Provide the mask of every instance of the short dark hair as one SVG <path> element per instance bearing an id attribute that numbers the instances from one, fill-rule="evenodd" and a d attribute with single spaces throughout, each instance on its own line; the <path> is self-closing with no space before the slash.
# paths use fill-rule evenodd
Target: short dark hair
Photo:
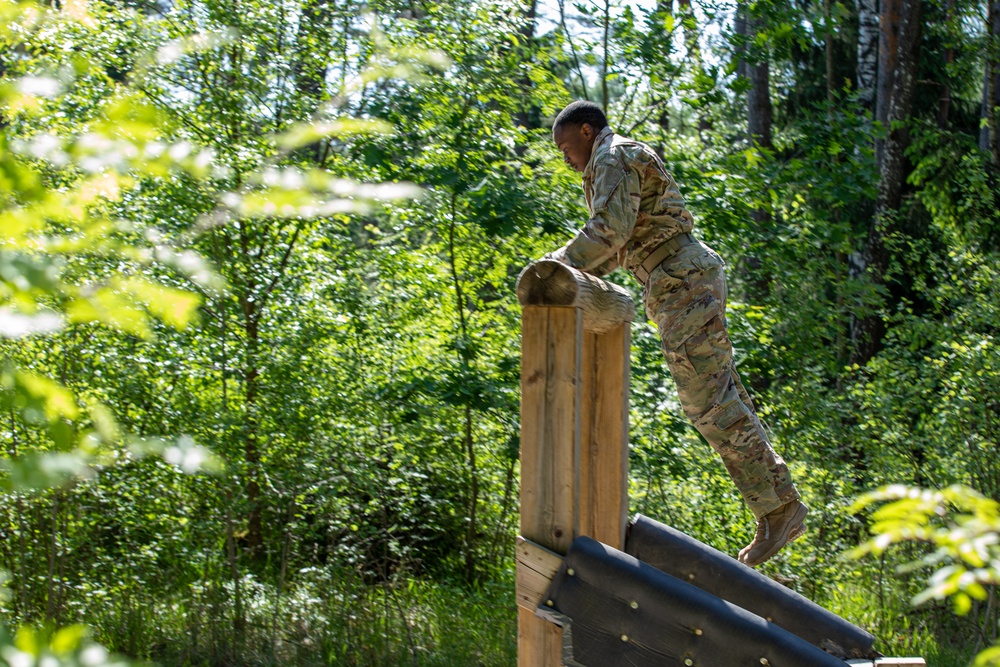
<path id="1" fill-rule="evenodd" d="M 608 126 L 606 115 L 600 106 L 596 103 L 584 100 L 577 100 L 566 106 L 557 116 L 553 124 L 553 131 L 562 126 L 581 126 L 587 123 L 596 133 Z"/>

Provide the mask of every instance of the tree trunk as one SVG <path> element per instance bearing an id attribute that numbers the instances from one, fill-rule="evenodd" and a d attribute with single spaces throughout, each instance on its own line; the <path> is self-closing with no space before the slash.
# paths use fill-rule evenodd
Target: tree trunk
<path id="1" fill-rule="evenodd" d="M 328 0 L 306 0 L 303 4 L 297 35 L 297 52 L 293 70 L 297 98 L 295 106 L 299 107 L 296 121 L 313 115 L 320 107 L 326 94 L 326 80 L 329 64 L 328 52 L 333 41 L 333 3 Z M 311 160 L 318 164 L 323 162 L 326 151 L 326 142 L 316 142 L 303 149 Z"/>
<path id="2" fill-rule="evenodd" d="M 740 42 L 740 61 L 738 65 L 738 74 L 748 79 L 750 83 L 747 95 L 747 132 L 750 145 L 770 151 L 773 147 L 772 134 L 772 107 L 769 88 L 769 59 L 766 54 L 762 57 L 753 55 L 747 45 L 753 43 L 758 32 L 764 27 L 761 19 L 753 16 L 748 3 L 742 2 L 737 6 L 736 31 L 742 38 Z M 772 279 L 769 265 L 756 254 L 754 248 L 748 247 L 739 268 L 745 301 L 751 304 L 762 304 L 769 298 Z M 768 377 L 748 372 L 745 379 L 754 392 L 765 390 L 769 384 Z M 763 208 L 757 208 L 751 214 L 759 229 L 766 229 L 772 219 L 769 211 Z"/>
<path id="3" fill-rule="evenodd" d="M 601 83 L 602 107 L 607 110 L 609 101 L 608 80 L 608 75 L 610 54 L 609 50 L 611 24 L 610 13 L 611 0 L 605 0 L 604 4 L 602 21 L 603 25 L 602 50 L 603 54 L 601 72 Z"/>
<path id="4" fill-rule="evenodd" d="M 541 109 L 535 104 L 531 103 L 532 82 L 526 71 L 518 80 L 521 91 L 522 106 L 517 115 L 517 125 L 529 130 L 541 128 Z M 524 9 L 525 22 L 521 30 L 522 48 L 524 53 L 523 62 L 531 62 L 534 57 L 534 50 L 537 4 L 537 0 L 527 0 Z M 526 146 L 518 146 L 518 154 L 523 156 Z"/>
<path id="5" fill-rule="evenodd" d="M 878 109 L 884 109 L 884 124 L 890 129 L 879 150 L 879 187 L 875 212 L 870 225 L 864 255 L 864 264 L 871 282 L 877 285 L 884 285 L 890 258 L 884 241 L 894 230 L 896 216 L 902 201 L 902 193 L 908 171 L 904 153 L 910 139 L 905 125 L 892 127 L 906 122 L 910 118 L 915 94 L 917 61 L 921 31 L 921 0 L 900 0 L 897 14 L 883 13 L 883 45 L 896 44 L 895 55 L 881 54 L 880 62 L 891 63 L 894 69 L 880 69 Z M 881 350 L 885 327 L 882 317 L 876 313 L 860 319 L 852 333 L 854 338 L 854 363 L 863 365 Z M 887 6 L 898 0 L 885 0 Z M 891 21 L 892 17 L 898 17 L 898 22 Z"/>
<path id="6" fill-rule="evenodd" d="M 251 301 L 249 305 L 244 304 L 245 330 L 247 337 L 247 361 L 243 371 L 245 385 L 244 404 L 244 446 L 245 460 L 248 467 L 248 476 L 246 484 L 246 494 L 248 505 L 247 546 L 254 560 L 260 557 L 264 543 L 263 534 L 261 486 L 259 480 L 262 472 L 260 468 L 261 464 L 260 448 L 258 443 L 259 429 L 258 407 L 260 384 L 259 350 L 260 346 L 259 322 L 259 313 Z"/>
<path id="7" fill-rule="evenodd" d="M 752 143 L 763 148 L 769 149 L 773 147 L 772 138 L 772 107 L 769 88 L 769 61 L 767 57 L 760 58 L 750 54 L 744 43 L 750 43 L 763 26 L 759 18 L 752 17 L 749 6 L 744 2 L 737 7 L 736 31 L 743 39 L 744 44 L 740 46 L 740 62 L 738 66 L 738 74 L 747 78 L 750 82 L 747 98 L 748 135 Z"/>
<path id="8" fill-rule="evenodd" d="M 686 63 L 699 73 L 704 72 L 704 63 L 699 41 L 699 35 L 691 0 L 678 0 L 678 7 L 686 53 Z M 705 107 L 699 107 L 698 114 L 698 127 L 699 137 L 712 128 L 712 122 Z M 669 9 L 669 3 L 659 3 Z"/>
<path id="9" fill-rule="evenodd" d="M 857 85 L 859 98 L 868 110 L 872 110 L 876 95 L 876 90 L 879 56 L 879 25 L 878 4 L 877 0 L 859 0 L 858 6 L 859 28 L 857 51 Z"/>
<path id="10" fill-rule="evenodd" d="M 955 53 L 953 48 L 950 45 L 945 52 L 945 60 L 944 77 L 941 96 L 939 100 L 938 119 L 938 127 L 943 130 L 948 128 L 949 122 L 952 97 L 951 76 L 949 70 L 951 65 L 954 60 Z M 955 10 L 955 0 L 948 0 L 946 15 L 946 23 L 950 32 Z"/>
<path id="11" fill-rule="evenodd" d="M 478 536 L 480 529 L 478 523 L 478 509 L 480 490 L 478 472 L 478 463 L 473 429 L 474 415 L 470 404 L 465 404 L 463 412 L 464 431 L 463 438 L 463 446 L 466 457 L 468 480 L 467 511 L 468 520 L 465 541 L 465 576 L 468 583 L 473 583 L 478 579 L 476 553 L 478 549 Z M 458 319 L 460 344 L 456 345 L 462 370 L 467 373 L 473 372 L 472 366 L 473 361 L 468 343 L 470 339 L 468 324 L 466 318 L 466 299 L 459 274 L 457 262 L 457 247 L 455 235 L 457 224 L 457 193 L 453 192 L 451 196 L 448 254 L 449 266 L 454 288 Z"/>
<path id="12" fill-rule="evenodd" d="M 985 71 L 983 93 L 981 117 L 983 121 L 980 131 L 979 145 L 982 150 L 990 153 L 992 163 L 1000 166 L 1000 138 L 997 131 L 998 117 L 1000 110 L 1000 42 L 1000 0 L 992 0 L 989 4 L 989 12 L 987 20 L 987 24 L 989 39 L 988 54 Z"/>
<path id="13" fill-rule="evenodd" d="M 876 108 L 875 119 L 885 127 L 888 127 L 889 107 L 893 99 L 894 84 L 900 52 L 899 35 L 902 5 L 907 0 L 881 0 L 881 12 L 879 22 L 878 70 Z M 881 168 L 885 139 L 879 137 L 876 141 L 876 162 Z"/>
<path id="14" fill-rule="evenodd" d="M 837 85 L 834 79 L 834 38 L 835 30 L 832 24 L 832 0 L 824 0 L 824 17 L 826 26 L 825 35 L 825 54 L 826 76 L 827 100 L 829 108 L 832 109 L 834 102 Z"/>

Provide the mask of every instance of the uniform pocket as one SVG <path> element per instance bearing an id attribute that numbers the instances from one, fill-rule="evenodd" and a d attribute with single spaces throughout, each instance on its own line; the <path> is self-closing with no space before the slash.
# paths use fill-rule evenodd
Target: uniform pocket
<path id="1" fill-rule="evenodd" d="M 729 371 L 732 360 L 732 349 L 730 341 L 721 317 L 717 316 L 706 322 L 702 328 L 695 332 L 684 341 L 683 346 L 685 355 L 694 370 L 700 378 L 709 378 Z"/>
<path id="2" fill-rule="evenodd" d="M 725 268 L 725 261 L 714 251 L 706 247 L 704 252 L 690 259 L 691 264 L 703 272 Z"/>
<path id="3" fill-rule="evenodd" d="M 672 351 L 677 349 L 695 334 L 699 333 L 708 322 L 714 318 L 719 320 L 720 326 L 722 314 L 719 303 L 711 293 L 702 293 L 699 297 L 692 300 L 688 303 L 678 304 L 670 310 L 671 317 L 666 321 L 657 322 L 665 351 Z"/>

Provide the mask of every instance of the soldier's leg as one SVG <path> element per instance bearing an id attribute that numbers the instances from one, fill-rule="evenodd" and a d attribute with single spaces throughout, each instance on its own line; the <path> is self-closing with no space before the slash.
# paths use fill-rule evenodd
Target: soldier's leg
<path id="1" fill-rule="evenodd" d="M 756 415 L 751 401 L 734 367 L 732 345 L 725 326 L 726 284 L 722 259 L 707 247 L 692 245 L 653 271 L 647 284 L 646 301 L 647 314 L 657 322 L 665 356 L 676 385 L 683 409 L 698 430 L 719 454 L 742 496 L 758 519 L 798 497 L 785 464 L 773 449 Z"/>
<path id="2" fill-rule="evenodd" d="M 735 368 L 732 356 L 732 348 L 722 315 L 712 317 L 677 346 L 668 334 L 664 336 L 664 353 L 678 389 L 678 394 L 685 413 L 703 436 L 719 454 L 738 489 L 757 519 L 799 497 L 791 481 L 787 466 L 771 445 Z"/>

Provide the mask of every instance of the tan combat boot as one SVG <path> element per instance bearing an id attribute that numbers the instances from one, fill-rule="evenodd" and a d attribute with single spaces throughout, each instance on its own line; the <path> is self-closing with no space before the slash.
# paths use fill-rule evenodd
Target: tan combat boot
<path id="1" fill-rule="evenodd" d="M 794 500 L 762 517 L 758 522 L 756 533 L 752 542 L 739 553 L 738 560 L 748 566 L 755 567 L 766 561 L 779 551 L 785 544 L 799 537 L 805 532 L 804 519 L 808 512 L 807 506 L 799 500 Z"/>

